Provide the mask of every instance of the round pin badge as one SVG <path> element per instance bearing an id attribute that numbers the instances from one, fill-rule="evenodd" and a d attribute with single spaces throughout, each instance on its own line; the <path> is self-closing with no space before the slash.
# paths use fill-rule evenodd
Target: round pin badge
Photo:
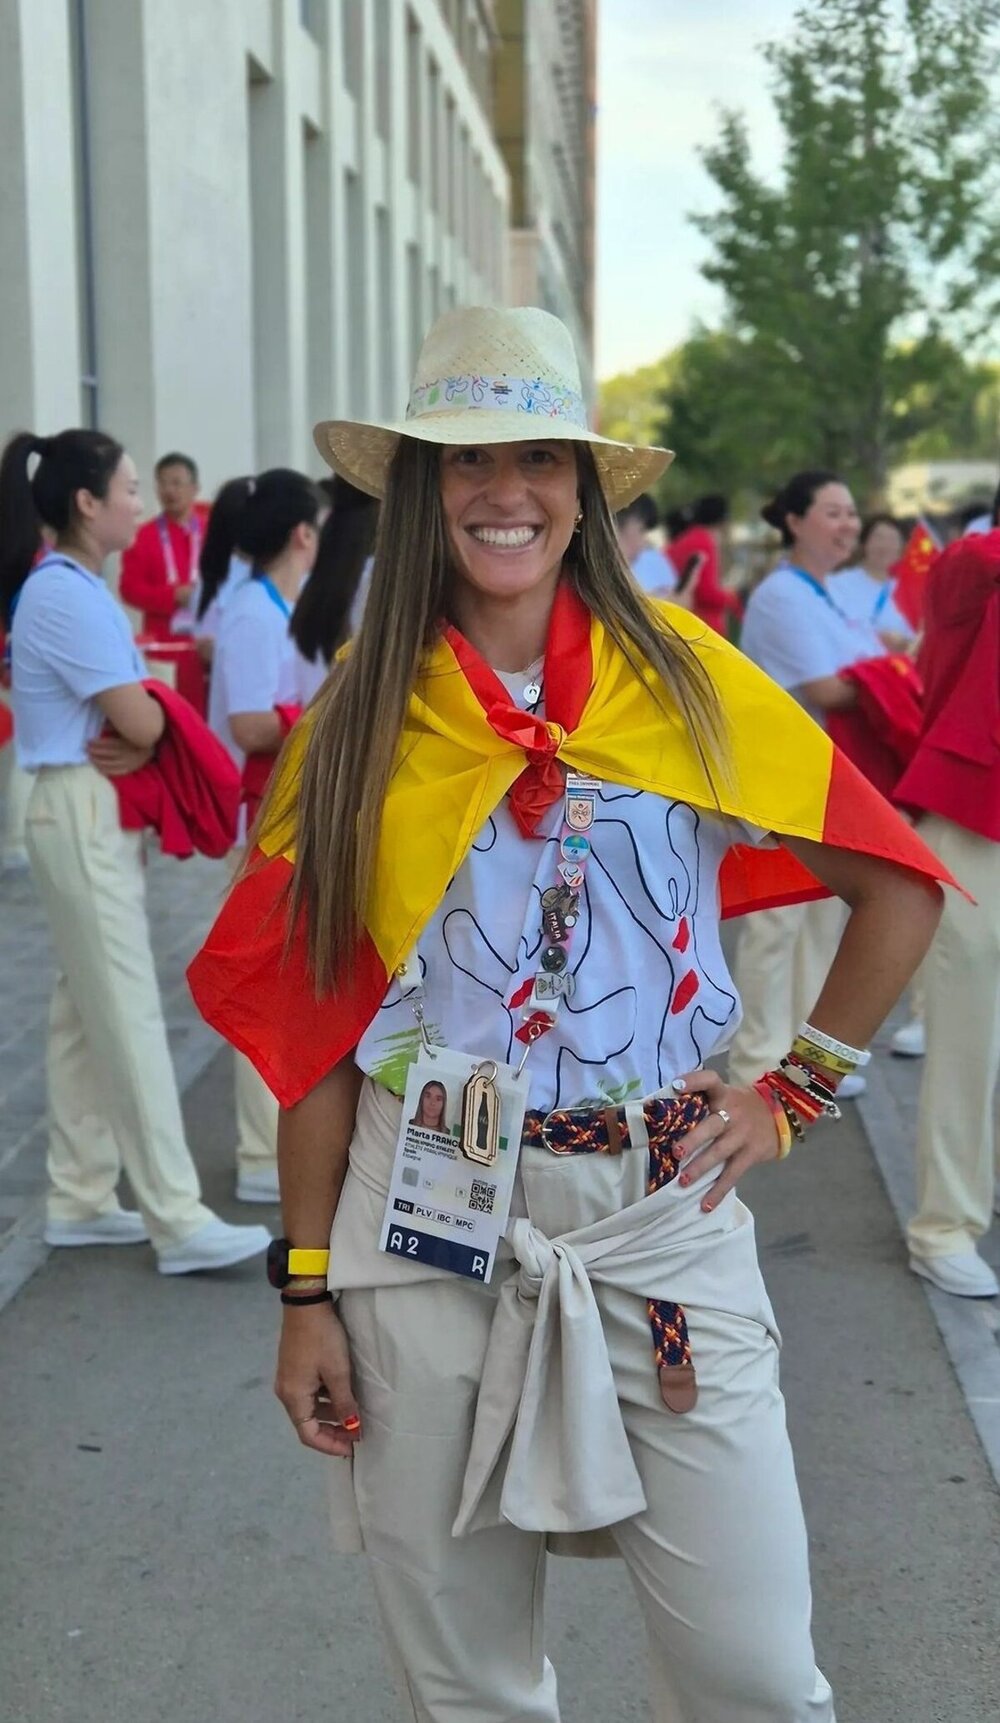
<path id="1" fill-rule="evenodd" d="M 543 952 L 541 961 L 543 970 L 553 974 L 559 974 L 565 969 L 568 959 L 565 950 L 554 944 Z"/>
<path id="2" fill-rule="evenodd" d="M 579 862 L 589 855 L 591 847 L 589 838 L 577 833 L 569 833 L 562 840 L 560 848 L 564 860 Z"/>

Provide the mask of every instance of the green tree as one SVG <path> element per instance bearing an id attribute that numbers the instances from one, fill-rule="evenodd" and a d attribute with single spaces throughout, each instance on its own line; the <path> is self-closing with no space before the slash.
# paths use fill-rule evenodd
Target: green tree
<path id="1" fill-rule="evenodd" d="M 1000 301 L 1000 159 L 991 93 L 1000 0 L 808 0 L 797 13 L 792 35 L 764 49 L 786 145 L 780 180 L 770 185 L 753 171 L 745 122 L 737 112 L 724 113 L 719 138 L 703 155 L 720 197 L 716 211 L 693 218 L 712 246 L 703 272 L 726 296 L 725 334 L 699 337 L 665 394 L 666 434 L 689 453 L 696 468 L 716 466 L 734 432 L 714 425 L 715 414 L 739 407 L 740 458 L 732 473 L 737 484 L 748 472 L 742 451 L 750 450 L 760 479 L 805 462 L 821 461 L 844 471 L 868 498 L 882 491 L 891 457 L 913 436 L 944 385 L 941 356 L 972 351 L 993 323 Z M 692 387 L 715 383 L 722 395 L 695 402 Z M 680 431 L 697 431 L 699 415 L 703 435 L 685 446 Z"/>

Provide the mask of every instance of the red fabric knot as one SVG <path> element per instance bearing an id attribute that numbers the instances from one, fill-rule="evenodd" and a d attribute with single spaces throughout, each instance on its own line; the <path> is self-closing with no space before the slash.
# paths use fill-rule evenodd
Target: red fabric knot
<path id="1" fill-rule="evenodd" d="M 489 725 L 499 737 L 523 749 L 529 762 L 510 790 L 509 805 L 521 836 L 536 836 L 539 820 L 564 793 L 564 774 L 556 758 L 558 750 L 565 738 L 565 732 L 561 726 L 520 710 L 512 705 L 497 701 L 487 711 Z"/>

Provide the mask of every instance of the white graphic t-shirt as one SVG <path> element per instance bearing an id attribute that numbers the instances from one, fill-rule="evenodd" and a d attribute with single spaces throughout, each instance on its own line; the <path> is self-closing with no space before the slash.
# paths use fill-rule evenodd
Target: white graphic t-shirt
<path id="1" fill-rule="evenodd" d="M 740 1021 L 740 1006 L 720 944 L 718 873 L 732 842 L 761 842 L 761 831 L 646 792 L 606 783 L 600 787 L 580 910 L 568 949 L 575 990 L 561 1004 L 555 1027 L 537 1041 L 528 1057 L 531 1108 L 546 1109 L 616 1104 L 656 1092 L 728 1044 Z M 522 838 L 505 800 L 485 823 L 419 942 L 426 1019 L 435 1039 L 449 1046 L 516 1065 L 524 1048 L 515 1038 L 543 948 L 540 895 L 557 881 L 563 802 L 556 802 L 541 823 L 543 837 Z M 402 1094 L 409 1065 L 420 1053 L 420 1034 L 411 1008 L 394 979 L 354 1058 L 362 1070 L 397 1094 Z"/>

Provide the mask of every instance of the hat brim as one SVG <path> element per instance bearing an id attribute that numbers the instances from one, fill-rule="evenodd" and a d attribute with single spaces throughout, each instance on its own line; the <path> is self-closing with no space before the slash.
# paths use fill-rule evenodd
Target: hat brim
<path id="1" fill-rule="evenodd" d="M 610 509 L 616 513 L 657 481 L 674 459 L 673 452 L 662 448 L 633 446 L 605 438 L 584 427 L 540 415 L 516 414 L 509 410 L 477 408 L 421 416 L 398 424 L 330 420 L 319 423 L 314 430 L 314 442 L 321 456 L 334 471 L 361 490 L 380 499 L 384 493 L 388 470 L 401 436 L 438 445 L 464 446 L 477 444 L 552 441 L 587 442 L 590 447 Z"/>

